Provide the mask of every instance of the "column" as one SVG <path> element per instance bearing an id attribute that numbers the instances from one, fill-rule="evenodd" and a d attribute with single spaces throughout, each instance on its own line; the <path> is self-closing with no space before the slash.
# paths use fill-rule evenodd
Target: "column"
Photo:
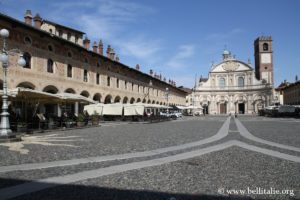
<path id="1" fill-rule="evenodd" d="M 77 102 L 75 102 L 75 114 L 74 112 L 75 116 L 78 116 L 79 108 L 79 103 Z"/>

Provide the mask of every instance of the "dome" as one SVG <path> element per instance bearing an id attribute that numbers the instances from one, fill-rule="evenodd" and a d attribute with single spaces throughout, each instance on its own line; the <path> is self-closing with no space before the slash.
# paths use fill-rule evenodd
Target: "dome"
<path id="1" fill-rule="evenodd" d="M 231 53 L 229 51 L 225 49 L 223 52 L 224 55 L 229 55 Z"/>

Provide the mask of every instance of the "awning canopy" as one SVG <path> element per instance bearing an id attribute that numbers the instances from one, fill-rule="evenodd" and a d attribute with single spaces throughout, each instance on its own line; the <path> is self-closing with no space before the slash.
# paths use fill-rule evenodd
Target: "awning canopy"
<path id="1" fill-rule="evenodd" d="M 97 103 L 97 102 L 93 100 L 88 98 L 81 95 L 70 93 L 56 93 L 58 94 L 54 94 L 59 97 L 60 100 L 63 100 L 67 102 L 75 102 L 86 103 L 90 103 L 94 104 Z"/>
<path id="2" fill-rule="evenodd" d="M 34 90 L 27 88 L 18 87 L 18 88 L 8 90 L 8 95 L 11 100 L 15 100 L 32 101 L 54 101 L 59 99 L 59 97 L 54 94 L 49 93 L 36 90 Z M 2 97 L 3 93 L 3 90 L 0 90 L 0 94 Z"/>
<path id="3" fill-rule="evenodd" d="M 29 89 L 30 88 L 16 87 L 18 88 L 8 90 L 8 95 L 11 100 L 33 101 L 46 102 L 72 102 L 91 103 L 95 104 L 97 102 L 81 95 L 74 94 L 70 93 L 62 93 L 54 94 L 37 90 Z M 1 97 L 3 95 L 3 91 L 1 90 L 0 89 L 0 93 Z"/>
<path id="4" fill-rule="evenodd" d="M 84 111 L 87 111 L 89 115 L 97 114 L 98 115 L 102 115 L 103 113 L 103 108 L 105 104 L 99 103 L 95 104 L 85 105 L 84 107 Z"/>
<path id="5" fill-rule="evenodd" d="M 103 109 L 103 115 L 116 115 L 121 116 L 123 112 L 123 104 L 121 103 L 116 103 L 114 104 L 104 104 Z"/>

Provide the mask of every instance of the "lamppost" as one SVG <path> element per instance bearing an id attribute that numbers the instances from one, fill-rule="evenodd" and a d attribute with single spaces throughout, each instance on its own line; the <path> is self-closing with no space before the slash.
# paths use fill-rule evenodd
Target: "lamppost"
<path id="1" fill-rule="evenodd" d="M 167 106 L 168 108 L 167 109 L 167 113 L 169 113 L 169 89 L 167 86 L 166 91 Z"/>
<path id="2" fill-rule="evenodd" d="M 0 35 L 3 40 L 3 47 L 2 52 L 0 56 L 0 61 L 2 62 L 3 70 L 3 87 L 2 104 L 1 123 L 0 140 L 3 141 L 8 141 L 12 140 L 16 138 L 16 135 L 11 131 L 9 121 L 8 104 L 7 99 L 8 101 L 7 86 L 7 74 L 9 63 L 9 54 L 16 54 L 21 53 L 21 51 L 17 49 L 7 50 L 7 45 L 6 41 L 9 36 L 9 31 L 6 29 L 1 29 L 0 31 Z M 22 54 L 18 60 L 18 65 L 23 66 L 25 66 L 26 62 L 22 56 Z"/>

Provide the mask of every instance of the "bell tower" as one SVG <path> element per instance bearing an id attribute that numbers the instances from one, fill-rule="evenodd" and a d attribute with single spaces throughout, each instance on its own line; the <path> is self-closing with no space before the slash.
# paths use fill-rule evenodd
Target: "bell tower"
<path id="1" fill-rule="evenodd" d="M 262 37 L 257 38 L 254 43 L 255 61 L 255 68 L 256 78 L 259 80 L 263 80 L 267 83 L 271 84 L 272 86 L 274 85 L 273 66 L 273 58 L 272 41 L 272 37 L 270 36 L 260 36 Z"/>

